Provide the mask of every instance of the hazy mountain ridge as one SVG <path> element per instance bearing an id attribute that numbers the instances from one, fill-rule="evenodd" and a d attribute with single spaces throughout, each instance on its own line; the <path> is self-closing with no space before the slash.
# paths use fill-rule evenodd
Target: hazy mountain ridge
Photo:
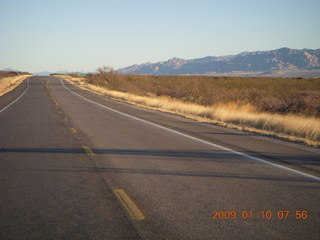
<path id="1" fill-rule="evenodd" d="M 157 74 L 162 75 L 177 74 L 225 74 L 237 72 L 248 73 L 248 74 L 253 73 L 260 75 L 264 73 L 268 74 L 280 72 L 291 72 L 295 73 L 300 72 L 313 71 L 317 72 L 320 71 L 320 49 L 313 50 L 311 49 L 304 49 L 300 50 L 287 48 L 281 48 L 274 50 L 266 51 L 244 52 L 236 55 L 222 56 L 217 57 L 213 56 L 209 56 L 201 58 L 187 60 L 178 58 L 173 58 L 166 61 L 155 63 L 149 63 L 138 65 L 134 65 L 124 68 L 118 70 L 119 73 L 126 74 Z"/>

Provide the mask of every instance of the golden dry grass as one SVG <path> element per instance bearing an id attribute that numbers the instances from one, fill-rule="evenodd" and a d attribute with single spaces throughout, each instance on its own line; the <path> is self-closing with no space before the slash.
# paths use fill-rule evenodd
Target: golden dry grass
<path id="1" fill-rule="evenodd" d="M 210 106 L 222 103 L 235 103 L 242 105 L 251 104 L 257 111 L 262 112 L 285 114 L 293 113 L 300 115 L 320 117 L 320 78 L 274 78 L 252 77 L 225 77 L 203 76 L 182 76 L 132 75 L 123 75 L 112 73 L 105 73 L 103 74 L 87 74 L 84 80 L 88 83 L 117 91 L 126 92 L 142 96 L 166 96 L 186 102 L 190 102 L 205 106 Z"/>
<path id="2" fill-rule="evenodd" d="M 277 136 L 286 139 L 303 142 L 309 145 L 320 146 L 320 119 L 315 117 L 300 116 L 292 114 L 278 114 L 262 112 L 258 112 L 252 105 L 248 104 L 240 105 L 236 103 L 218 104 L 210 106 L 205 106 L 193 103 L 190 103 L 164 96 L 143 96 L 117 91 L 110 90 L 106 88 L 86 83 L 85 78 L 73 78 L 69 76 L 60 76 L 72 83 L 77 85 L 87 90 L 119 100 L 146 107 L 163 111 L 177 114 L 200 121 L 211 122 L 228 127 L 271 135 Z"/>
<path id="3" fill-rule="evenodd" d="M 0 79 L 0 96 L 4 95 L 6 93 L 11 91 L 21 84 L 27 77 L 32 76 L 27 74 L 25 75 L 21 75 L 13 77 L 8 77 Z"/>

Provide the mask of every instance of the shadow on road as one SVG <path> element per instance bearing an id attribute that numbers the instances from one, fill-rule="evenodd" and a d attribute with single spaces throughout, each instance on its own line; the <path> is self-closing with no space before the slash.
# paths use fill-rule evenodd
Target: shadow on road
<path id="1" fill-rule="evenodd" d="M 215 162 L 228 160 L 230 162 L 243 162 L 244 159 L 251 161 L 246 158 L 242 157 L 239 158 L 239 155 L 219 150 L 206 151 L 200 150 L 155 150 L 133 149 L 102 149 L 96 148 L 91 150 L 96 154 L 115 155 L 142 156 L 184 158 L 188 161 L 196 160 L 197 161 L 211 161 Z M 82 148 L 59 148 L 61 149 L 53 148 L 0 148 L 0 152 L 7 153 L 66 153 L 64 154 L 73 153 L 86 153 Z M 286 163 L 290 163 L 296 165 L 309 165 L 320 166 L 320 160 L 319 156 L 288 155 L 278 153 L 259 153 L 262 155 L 275 155 Z M 257 154 L 254 152 L 250 152 L 242 152 L 248 155 L 254 156 Z M 238 158 L 237 160 L 234 158 Z"/>
<path id="2" fill-rule="evenodd" d="M 149 157 L 150 161 L 157 159 L 173 161 L 205 161 L 227 163 L 238 163 L 249 164 L 254 161 L 245 158 L 241 158 L 237 155 L 223 151 L 199 151 L 195 150 L 191 151 L 183 150 L 176 151 L 172 150 L 147 150 L 125 149 L 92 149 L 95 154 L 100 155 L 108 155 L 125 156 L 127 159 L 131 157 L 133 161 L 138 161 L 144 157 Z M 93 168 L 57 169 L 13 169 L 20 171 L 37 171 L 60 172 L 79 172 L 88 173 L 97 171 L 103 173 L 115 173 L 161 175 L 181 176 L 202 177 L 217 178 L 238 179 L 250 179 L 274 181 L 299 182 L 314 182 L 313 180 L 301 177 L 275 177 L 271 175 L 261 175 L 245 174 L 241 175 L 233 173 L 224 173 L 189 171 L 174 171 L 155 169 L 120 168 Z M 68 148 L 64 149 L 46 148 L 1 148 L 0 153 L 22 153 L 26 154 L 30 153 L 47 154 L 82 154 L 86 152 L 81 148 L 76 148 L 72 149 Z M 303 156 L 294 156 L 287 155 L 282 157 L 287 161 L 291 161 L 295 164 L 312 165 L 320 165 L 320 162 L 318 158 L 310 158 L 308 155 L 308 161 L 303 160 Z M 118 161 L 122 161 L 120 157 Z M 6 171 L 6 169 L 2 169 L 2 171 Z"/>

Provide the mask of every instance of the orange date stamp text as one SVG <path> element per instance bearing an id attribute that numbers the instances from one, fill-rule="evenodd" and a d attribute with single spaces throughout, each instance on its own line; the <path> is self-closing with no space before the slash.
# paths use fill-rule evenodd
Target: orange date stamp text
<path id="1" fill-rule="evenodd" d="M 308 212 L 305 210 L 294 210 L 296 211 L 282 210 L 275 211 L 267 210 L 263 210 L 255 212 L 250 210 L 237 211 L 233 210 L 227 210 L 221 211 L 214 210 L 216 211 L 212 211 L 212 219 L 214 220 L 231 219 L 241 219 L 245 220 L 250 219 L 263 219 L 267 220 L 274 219 L 284 220 L 289 219 L 306 220 L 308 217 Z"/>

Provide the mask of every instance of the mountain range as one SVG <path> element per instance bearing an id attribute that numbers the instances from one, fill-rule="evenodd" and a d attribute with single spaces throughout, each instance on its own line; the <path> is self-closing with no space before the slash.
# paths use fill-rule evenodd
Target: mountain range
<path id="1" fill-rule="evenodd" d="M 117 70 L 118 73 L 125 74 L 143 74 L 166 75 L 174 75 L 178 74 L 191 75 L 203 74 L 208 75 L 264 75 L 268 76 L 279 75 L 288 76 L 286 75 L 299 76 L 320 76 L 320 49 L 302 49 L 302 50 L 286 48 L 281 48 L 276 50 L 264 51 L 244 52 L 236 55 L 220 56 L 221 57 L 210 56 L 194 59 L 187 60 L 179 58 L 173 58 L 165 61 L 154 63 L 147 63 L 139 65 L 134 65 Z"/>
<path id="2" fill-rule="evenodd" d="M 232 76 L 271 76 L 294 77 L 320 77 L 320 49 L 292 49 L 284 47 L 276 50 L 264 51 L 244 52 L 236 55 L 220 56 L 210 56 L 188 60 L 175 57 L 168 60 L 155 63 L 151 63 L 137 64 L 116 70 L 119 74 L 135 74 L 158 75 L 199 75 Z M 35 75 L 46 76 L 51 74 L 54 72 L 43 71 L 34 73 Z M 19 71 L 11 68 L 6 68 L 1 71 Z M 59 71 L 58 73 L 64 74 L 66 71 Z"/>

